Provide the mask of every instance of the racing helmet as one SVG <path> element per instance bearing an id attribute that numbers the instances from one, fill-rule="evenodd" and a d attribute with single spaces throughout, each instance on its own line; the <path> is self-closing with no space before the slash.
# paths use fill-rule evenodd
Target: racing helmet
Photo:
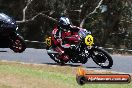
<path id="1" fill-rule="evenodd" d="M 59 26 L 64 29 L 68 29 L 69 28 L 71 24 L 69 18 L 65 17 L 60 17 L 59 22 Z"/>

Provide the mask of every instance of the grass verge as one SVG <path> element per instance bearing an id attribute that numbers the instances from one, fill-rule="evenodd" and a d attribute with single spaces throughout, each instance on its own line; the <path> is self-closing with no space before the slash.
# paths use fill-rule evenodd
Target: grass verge
<path id="1" fill-rule="evenodd" d="M 1 61 L 0 64 L 0 88 L 132 88 L 132 82 L 129 84 L 87 84 L 83 86 L 78 85 L 76 82 L 76 67 L 64 66 L 60 66 L 62 67 L 55 65 L 49 65 L 41 64 L 43 65 L 31 64 L 25 64 L 14 62 L 5 62 Z M 89 73 L 112 73 L 107 71 L 105 72 L 101 72 L 90 70 Z"/>

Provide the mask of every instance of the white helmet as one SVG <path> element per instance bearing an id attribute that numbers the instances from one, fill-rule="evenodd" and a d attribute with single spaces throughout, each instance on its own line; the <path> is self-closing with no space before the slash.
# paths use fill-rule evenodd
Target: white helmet
<path id="1" fill-rule="evenodd" d="M 66 17 L 61 17 L 59 20 L 59 26 L 60 26 L 65 29 L 66 29 L 71 26 L 69 25 L 71 24 L 69 19 Z"/>

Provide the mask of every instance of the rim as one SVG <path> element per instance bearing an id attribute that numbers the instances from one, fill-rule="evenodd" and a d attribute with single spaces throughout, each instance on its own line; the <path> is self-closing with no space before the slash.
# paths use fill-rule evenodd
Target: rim
<path id="1" fill-rule="evenodd" d="M 105 67 L 109 66 L 110 62 L 107 56 L 101 52 L 96 51 L 95 53 L 94 51 L 95 56 L 93 56 L 97 59 L 103 58 L 105 61 L 101 62 L 99 62 L 96 60 L 99 65 Z M 99 56 L 101 57 L 96 57 Z"/>
<path id="2" fill-rule="evenodd" d="M 64 64 L 66 63 L 56 57 L 58 57 L 58 54 L 49 54 L 53 57 L 50 59 L 52 59 L 56 62 L 60 64 Z M 48 49 L 52 50 L 52 46 Z"/>
<path id="3" fill-rule="evenodd" d="M 12 46 L 13 48 L 14 49 L 16 50 L 14 51 L 18 51 L 22 49 L 22 45 L 21 41 L 17 39 L 17 40 L 14 41 Z"/>
<path id="4" fill-rule="evenodd" d="M 65 64 L 64 62 L 57 58 L 55 54 L 49 54 L 54 58 L 50 58 L 52 59 L 56 62 L 62 65 Z"/>

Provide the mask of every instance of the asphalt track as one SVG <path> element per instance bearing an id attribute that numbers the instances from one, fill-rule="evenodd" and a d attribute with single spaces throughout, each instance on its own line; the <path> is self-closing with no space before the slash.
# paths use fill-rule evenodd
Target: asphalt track
<path id="1" fill-rule="evenodd" d="M 52 60 L 50 58 L 47 54 L 46 50 L 44 49 L 38 49 L 28 48 L 22 53 L 15 53 L 9 49 L 7 48 L 0 48 L 0 60 L 16 61 L 21 62 L 29 63 L 44 64 L 56 65 L 56 63 Z M 103 69 L 97 65 L 91 60 L 93 59 L 89 59 L 89 61 L 85 64 L 83 66 L 88 69 L 103 70 L 113 71 L 120 72 L 128 73 L 132 73 L 132 56 L 128 56 L 116 55 L 112 55 L 112 56 L 114 63 L 112 68 L 110 69 Z M 81 65 L 83 64 L 73 63 L 75 64 L 69 63 L 67 65 L 72 67 L 76 67 L 80 65 Z"/>

